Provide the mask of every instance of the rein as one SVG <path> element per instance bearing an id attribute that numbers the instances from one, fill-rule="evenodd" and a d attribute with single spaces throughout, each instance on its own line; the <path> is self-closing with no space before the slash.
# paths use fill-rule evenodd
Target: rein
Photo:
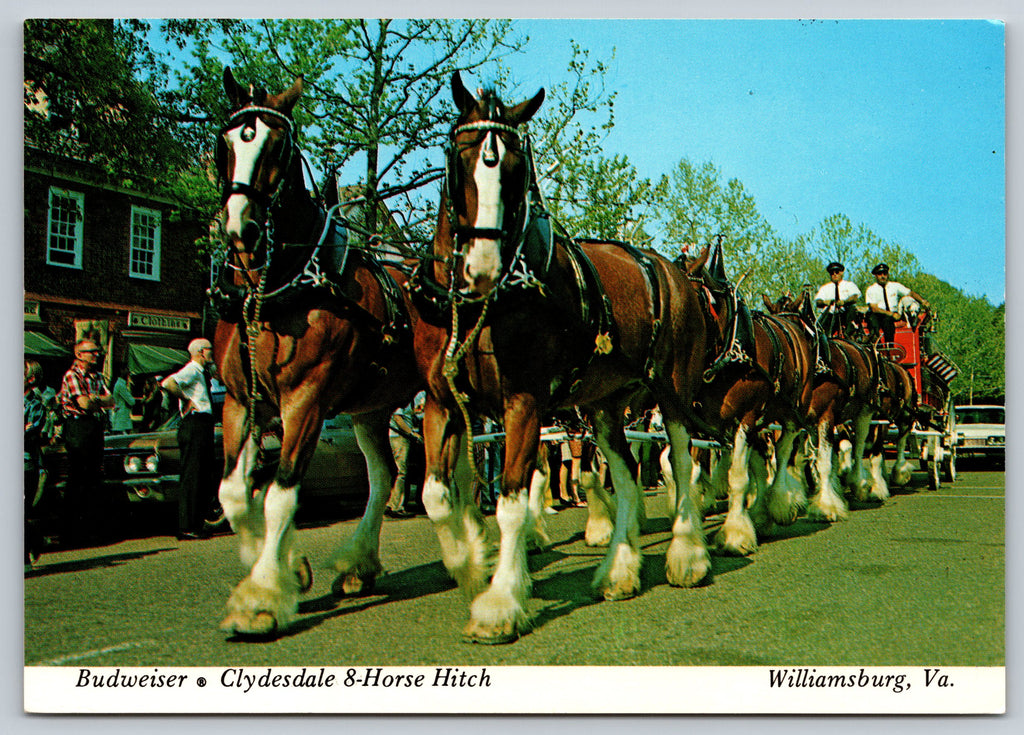
<path id="1" fill-rule="evenodd" d="M 262 431 L 255 419 L 257 399 L 259 391 L 257 385 L 257 369 L 253 345 L 258 338 L 261 331 L 260 320 L 268 269 L 264 269 L 255 292 L 250 287 L 246 287 L 248 292 L 243 305 L 243 319 L 245 323 L 245 329 L 244 333 L 245 341 L 242 346 L 248 355 L 250 378 L 250 387 L 248 399 L 248 407 L 246 423 L 242 433 L 255 433 L 257 447 L 261 447 L 262 441 Z M 249 316 L 249 304 L 253 305 L 252 317 Z"/>

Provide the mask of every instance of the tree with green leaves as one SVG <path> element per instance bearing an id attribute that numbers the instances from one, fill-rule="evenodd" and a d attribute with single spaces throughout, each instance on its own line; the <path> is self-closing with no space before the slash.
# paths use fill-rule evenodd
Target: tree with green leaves
<path id="1" fill-rule="evenodd" d="M 670 173 L 664 210 L 662 251 L 674 258 L 684 247 L 691 256 L 721 237 L 727 271 L 734 284 L 742 281 L 742 289 L 748 293 L 764 292 L 772 281 L 778 263 L 787 258 L 786 245 L 758 210 L 754 198 L 737 178 L 722 183 L 720 170 L 710 161 L 697 165 L 684 157 Z"/>
<path id="2" fill-rule="evenodd" d="M 24 67 L 25 143 L 55 155 L 88 162 L 110 182 L 169 195 L 190 206 L 200 205 L 209 193 L 195 174 L 195 163 L 201 144 L 183 133 L 189 118 L 180 97 L 166 87 L 167 66 L 153 52 L 143 37 L 144 22 L 91 19 L 28 19 L 24 25 Z"/>
<path id="3" fill-rule="evenodd" d="M 529 126 L 542 191 L 554 217 L 573 236 L 630 240 L 642 245 L 647 236 L 641 233 L 645 212 L 656 195 L 656 187 L 640 177 L 625 155 L 606 157 L 603 153 L 603 145 L 614 124 L 615 93 L 604 87 L 607 61 L 591 59 L 589 51 L 570 41 L 571 58 L 568 67 L 568 78 L 546 90 L 544 105 Z"/>
<path id="4" fill-rule="evenodd" d="M 664 196 L 664 184 L 656 184 L 638 176 L 636 169 L 623 154 L 607 158 L 599 155 L 572 160 L 563 160 L 558 172 L 553 175 L 552 193 L 546 198 L 554 215 L 573 236 L 624 240 L 642 247 L 647 247 L 653 238 L 645 229 L 653 219 Z"/>
<path id="5" fill-rule="evenodd" d="M 994 307 L 983 297 L 970 296 L 948 283 L 930 274 L 919 273 L 903 282 L 917 292 L 926 295 L 935 313 L 934 348 L 946 355 L 960 368 L 960 374 L 951 387 L 957 402 L 1001 401 L 1005 399 L 1005 334 L 1004 311 L 1001 307 Z"/>

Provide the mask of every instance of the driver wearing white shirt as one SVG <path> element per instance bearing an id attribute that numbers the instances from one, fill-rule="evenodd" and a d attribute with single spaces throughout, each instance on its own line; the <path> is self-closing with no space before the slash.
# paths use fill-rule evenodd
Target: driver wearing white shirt
<path id="1" fill-rule="evenodd" d="M 826 267 L 831 281 L 823 285 L 815 296 L 815 304 L 822 310 L 818 320 L 828 336 L 842 336 L 848 333 L 856 309 L 855 304 L 862 294 L 855 283 L 844 280 L 845 267 L 841 263 L 833 262 Z"/>
<path id="2" fill-rule="evenodd" d="M 889 266 L 883 262 L 875 266 L 871 273 L 876 276 L 876 283 L 868 287 L 865 294 L 866 302 L 869 308 L 869 324 L 873 333 L 880 329 L 886 342 L 892 343 L 895 335 L 895 322 L 903 318 L 897 309 L 901 299 L 908 295 L 919 302 L 926 309 L 930 308 L 929 302 L 911 289 L 898 282 L 889 280 Z"/>

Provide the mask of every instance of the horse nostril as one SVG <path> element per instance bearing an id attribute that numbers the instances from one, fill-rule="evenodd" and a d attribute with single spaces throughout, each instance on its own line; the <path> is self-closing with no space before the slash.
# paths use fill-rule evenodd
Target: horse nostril
<path id="1" fill-rule="evenodd" d="M 261 234 L 261 227 L 256 222 L 250 221 L 244 225 L 242 232 L 242 240 L 248 249 L 252 247 L 259 241 Z"/>

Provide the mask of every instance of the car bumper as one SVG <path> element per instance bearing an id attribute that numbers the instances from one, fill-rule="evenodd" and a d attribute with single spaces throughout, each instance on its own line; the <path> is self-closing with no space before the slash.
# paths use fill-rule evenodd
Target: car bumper
<path id="1" fill-rule="evenodd" d="M 161 502 L 176 501 L 178 497 L 179 475 L 165 475 L 163 476 L 133 477 L 124 478 L 117 481 L 108 481 L 107 485 L 123 489 L 131 502 Z"/>

